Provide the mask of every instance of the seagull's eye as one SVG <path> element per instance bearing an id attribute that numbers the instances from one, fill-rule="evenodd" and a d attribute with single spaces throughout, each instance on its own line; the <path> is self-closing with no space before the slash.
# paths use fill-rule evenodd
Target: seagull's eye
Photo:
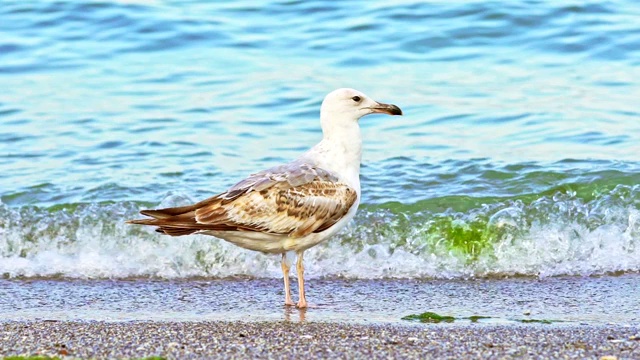
<path id="1" fill-rule="evenodd" d="M 353 98 L 352 96 L 352 100 L 356 102 L 360 102 L 361 100 L 362 99 L 358 96 L 354 96 Z"/>

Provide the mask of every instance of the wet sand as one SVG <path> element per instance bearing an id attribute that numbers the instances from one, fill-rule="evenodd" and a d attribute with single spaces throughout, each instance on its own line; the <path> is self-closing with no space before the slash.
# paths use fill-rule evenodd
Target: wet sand
<path id="1" fill-rule="evenodd" d="M 428 311 L 460 318 L 474 316 L 492 317 L 481 322 L 497 324 L 517 323 L 524 320 L 558 320 L 572 324 L 616 324 L 621 325 L 640 324 L 640 274 L 629 274 L 622 276 L 551 278 L 547 279 L 443 280 L 336 280 L 310 279 L 307 283 L 307 297 L 311 308 L 302 313 L 283 306 L 284 299 L 282 281 L 277 279 L 180 280 L 175 281 L 142 279 L 118 280 L 0 280 L 0 320 L 123 321 L 292 321 L 407 324 L 401 317 Z"/>
<path id="2" fill-rule="evenodd" d="M 334 323 L 252 322 L 122 322 L 118 323 L 98 322 L 37 321 L 33 322 L 0 322 L 0 356 L 15 355 L 30 355 L 67 356 L 75 358 L 136 358 L 154 356 L 185 359 L 190 358 L 305 358 L 309 359 L 324 358 L 436 358 L 440 359 L 485 358 L 598 358 L 613 356 L 622 359 L 640 359 L 640 327 L 576 325 L 567 326 L 523 325 L 405 325 L 365 325 Z"/>
<path id="3" fill-rule="evenodd" d="M 11 355 L 66 355 L 79 358 L 136 358 L 156 355 L 171 358 L 427 358 L 599 358 L 605 356 L 633 359 L 640 359 L 640 274 L 628 274 L 621 276 L 551 278 L 547 279 L 497 279 L 444 281 L 420 280 L 332 280 L 312 279 L 308 281 L 310 308 L 303 311 L 282 305 L 283 298 L 281 281 L 277 279 L 180 280 L 176 281 L 140 279 L 120 280 L 54 280 L 48 279 L 0 280 L 0 357 Z M 406 321 L 403 317 L 428 311 L 455 317 L 454 322 L 437 324 Z M 472 323 L 469 316 L 490 317 Z"/>

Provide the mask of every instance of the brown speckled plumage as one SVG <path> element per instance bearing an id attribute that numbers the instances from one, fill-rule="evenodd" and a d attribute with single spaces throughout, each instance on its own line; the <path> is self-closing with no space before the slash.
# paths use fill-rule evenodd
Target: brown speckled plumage
<path id="1" fill-rule="evenodd" d="M 343 183 L 337 182 L 337 177 L 322 169 L 306 164 L 288 164 L 251 175 L 225 192 L 190 206 L 153 210 L 145 210 L 140 213 L 153 218 L 129 221 L 135 224 L 158 226 L 157 231 L 172 236 L 186 235 L 199 231 L 209 230 L 220 231 L 252 231 L 301 237 L 314 232 L 320 232 L 332 226 L 346 214 L 358 198 L 355 190 Z"/>

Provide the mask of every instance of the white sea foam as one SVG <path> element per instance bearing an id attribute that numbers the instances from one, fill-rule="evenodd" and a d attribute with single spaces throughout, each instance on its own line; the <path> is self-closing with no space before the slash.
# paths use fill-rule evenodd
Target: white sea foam
<path id="1" fill-rule="evenodd" d="M 552 198 L 542 197 L 534 203 L 526 205 L 518 201 L 498 203 L 461 214 L 393 214 L 387 211 L 369 212 L 363 211 L 350 226 L 337 237 L 305 252 L 306 274 L 311 277 L 378 278 L 458 278 L 519 275 L 544 277 L 562 275 L 587 275 L 640 271 L 640 211 L 630 204 L 600 199 L 585 203 L 568 195 Z M 234 276 L 281 277 L 279 257 L 248 251 L 211 237 L 203 236 L 170 237 L 157 234 L 152 229 L 124 224 L 124 219 L 136 217 L 139 206 L 132 203 L 78 205 L 74 210 L 48 210 L 33 208 L 12 208 L 0 204 L 0 273 L 7 277 L 46 277 L 99 278 L 154 277 L 169 279 L 197 277 L 216 278 Z M 463 250 L 452 240 L 457 235 L 452 232 L 433 232 L 433 217 L 447 218 L 452 227 L 463 229 L 480 218 L 484 228 L 479 244 L 473 251 Z"/>

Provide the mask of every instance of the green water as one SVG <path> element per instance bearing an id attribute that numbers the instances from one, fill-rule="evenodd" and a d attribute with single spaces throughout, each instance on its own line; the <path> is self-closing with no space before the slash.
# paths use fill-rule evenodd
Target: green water
<path id="1" fill-rule="evenodd" d="M 640 96 L 638 3 L 628 0 L 612 3 L 567 1 L 498 3 L 485 1 L 376 3 L 362 2 L 240 2 L 104 1 L 45 1 L 5 1 L 0 9 L 0 247 L 0 272 L 3 276 L 95 278 L 148 277 L 172 278 L 244 276 L 280 277 L 278 259 L 250 253 L 208 237 L 170 239 L 121 224 L 141 208 L 184 204 L 216 194 L 250 173 L 288 161 L 320 140 L 319 106 L 325 94 L 339 87 L 352 87 L 402 108 L 405 116 L 363 118 L 362 206 L 353 224 L 333 240 L 309 251 L 309 276 L 359 278 L 448 278 L 617 274 L 640 271 L 640 236 L 638 232 L 640 127 L 637 100 Z"/>

